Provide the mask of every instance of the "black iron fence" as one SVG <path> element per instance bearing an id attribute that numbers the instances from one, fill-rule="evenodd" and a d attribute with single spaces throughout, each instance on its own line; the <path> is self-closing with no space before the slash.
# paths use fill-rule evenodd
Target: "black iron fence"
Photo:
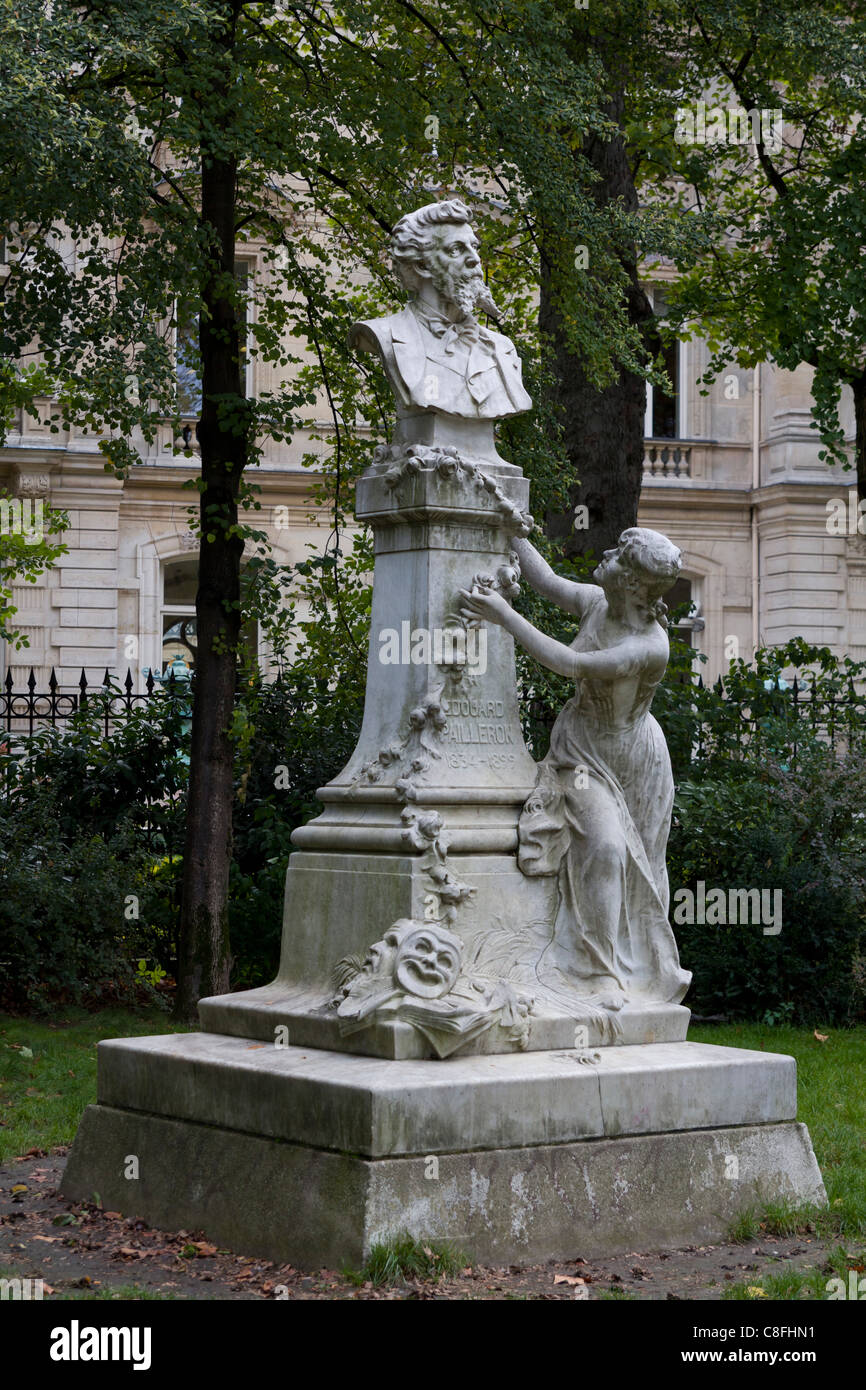
<path id="1" fill-rule="evenodd" d="M 806 672 L 789 682 L 777 675 L 762 682 L 752 676 L 747 687 L 728 690 L 720 677 L 711 687 L 705 687 L 700 676 L 696 684 L 695 712 L 697 737 L 694 746 L 699 759 L 713 745 L 718 751 L 753 748 L 776 741 L 787 732 L 789 747 L 796 756 L 798 733 L 805 730 L 834 748 L 852 750 L 866 742 L 866 691 L 858 691 L 852 678 L 831 680 Z"/>
<path id="2" fill-rule="evenodd" d="M 852 679 L 831 684 L 808 673 L 790 683 L 777 676 L 771 681 L 750 680 L 749 688 L 727 689 L 720 677 L 713 686 L 705 686 L 701 676 L 692 688 L 694 700 L 681 703 L 692 730 L 692 748 L 701 756 L 710 741 L 745 747 L 759 735 L 766 720 L 789 720 L 795 729 L 804 720 L 809 729 L 835 746 L 843 741 L 848 748 L 866 739 L 866 690 L 858 692 Z M 11 672 L 7 672 L 0 695 L 0 729 L 8 735 L 31 735 L 38 726 L 64 724 L 80 710 L 97 711 L 107 736 L 111 726 L 124 719 L 135 709 L 165 692 L 179 696 L 192 693 L 195 672 L 180 678 L 172 670 L 160 677 L 149 670 L 142 690 L 138 690 L 130 667 L 120 683 L 106 669 L 101 684 L 90 683 L 83 668 L 75 688 L 61 687 L 53 667 L 45 690 L 40 690 L 32 667 L 23 689 L 16 689 Z"/>
<path id="3" fill-rule="evenodd" d="M 135 691 L 135 680 L 129 667 L 122 683 L 115 682 L 106 668 L 102 684 L 89 683 L 83 668 L 76 686 L 71 689 L 61 687 L 52 668 L 47 690 L 38 690 L 36 677 L 32 667 L 23 689 L 16 690 L 11 672 L 7 672 L 0 697 L 0 727 L 6 734 L 22 736 L 33 733 L 38 725 L 62 725 L 80 711 L 88 708 L 97 710 L 107 736 L 111 726 L 129 715 L 135 708 L 160 695 L 163 690 L 178 694 L 192 683 L 177 678 L 172 671 L 166 678 L 155 678 L 152 670 L 147 673 L 144 691 Z"/>
<path id="4" fill-rule="evenodd" d="M 191 675 L 178 677 L 171 670 L 164 676 L 148 672 L 142 689 L 136 690 L 136 681 L 129 667 L 121 683 L 106 670 L 101 682 L 89 682 L 83 668 L 76 686 L 62 688 L 53 668 L 45 689 L 41 689 L 32 667 L 22 689 L 17 689 L 10 671 L 0 685 L 0 751 L 3 770 L 0 780 L 0 794 L 4 799 L 4 811 L 14 811 L 17 798 L 27 798 L 31 775 L 37 786 L 44 775 L 44 760 L 27 745 L 27 737 L 49 727 L 64 729 L 76 716 L 86 713 L 107 739 L 138 709 L 155 700 L 169 700 L 175 695 L 180 729 L 189 730 Z M 156 963 L 173 973 L 180 911 L 180 865 L 184 841 L 186 789 L 181 771 L 169 779 L 158 779 L 153 791 L 141 781 L 132 813 L 137 834 L 154 859 L 153 874 L 159 874 L 164 886 L 165 919 L 163 925 L 167 935 L 160 959 L 148 958 L 150 967 Z M 174 753 L 179 764 L 189 762 L 179 743 Z M 70 786 L 68 772 L 63 785 Z"/>

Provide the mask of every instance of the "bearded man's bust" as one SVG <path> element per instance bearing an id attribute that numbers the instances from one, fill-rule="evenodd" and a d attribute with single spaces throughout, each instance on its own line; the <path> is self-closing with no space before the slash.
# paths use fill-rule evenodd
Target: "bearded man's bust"
<path id="1" fill-rule="evenodd" d="M 528 410 L 532 403 L 523 386 L 520 359 L 510 338 L 480 325 L 473 312 L 476 306 L 497 319 L 500 314 L 482 277 L 477 238 L 469 223 L 469 211 L 459 199 L 430 204 L 398 220 L 390 243 L 394 265 L 411 295 L 410 304 L 394 315 L 355 324 L 350 332 L 350 345 L 379 354 L 397 401 L 399 416 L 424 410 L 467 419 L 494 420 Z"/>

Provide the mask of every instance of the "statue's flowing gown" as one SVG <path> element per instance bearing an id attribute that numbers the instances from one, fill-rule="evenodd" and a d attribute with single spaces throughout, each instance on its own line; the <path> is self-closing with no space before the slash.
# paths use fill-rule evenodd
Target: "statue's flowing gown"
<path id="1" fill-rule="evenodd" d="M 680 967 L 676 942 L 668 919 L 669 889 L 665 858 L 675 788 L 664 734 L 649 710 L 657 681 L 637 679 L 635 698 L 624 713 L 613 682 L 581 677 L 576 682 L 576 694 L 563 708 L 552 731 L 550 749 L 539 767 L 537 786 L 525 805 L 519 828 L 519 865 L 526 875 L 558 875 L 558 909 L 552 940 L 537 968 L 540 982 L 578 989 L 587 996 L 622 993 L 630 1003 L 680 1002 L 692 977 Z M 595 633 L 604 609 L 601 592 L 584 616 L 574 651 L 600 650 Z"/>

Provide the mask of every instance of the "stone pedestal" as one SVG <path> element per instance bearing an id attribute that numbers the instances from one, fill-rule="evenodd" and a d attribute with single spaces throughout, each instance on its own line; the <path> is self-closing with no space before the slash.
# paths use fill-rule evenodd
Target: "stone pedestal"
<path id="1" fill-rule="evenodd" d="M 372 525 L 375 541 L 375 571 L 364 719 L 357 747 L 343 771 L 318 794 L 326 809 L 297 831 L 287 874 L 280 973 L 268 987 L 200 1001 L 204 1030 L 272 1041 L 279 1030 L 291 1043 L 400 1059 L 626 1043 L 685 1040 L 689 1011 L 676 1003 L 626 1008 L 614 1018 L 584 1003 L 575 992 L 542 989 L 536 965 L 552 942 L 557 900 L 556 877 L 529 878 L 517 866 L 518 818 L 535 782 L 536 766 L 523 741 L 517 698 L 512 637 L 495 624 L 470 632 L 461 613 L 460 592 L 482 581 L 510 593 L 519 574 L 512 538 L 529 530 L 527 480 L 496 454 L 490 422 L 451 420 L 423 413 L 401 420 L 396 445 L 383 449 L 357 486 L 356 516 Z M 463 1033 L 436 1037 L 401 1015 L 372 1014 L 363 1028 L 347 1028 L 335 1009 L 335 968 L 362 961 L 395 923 L 422 923 L 457 934 L 462 948 L 463 974 L 503 985 L 487 1004 L 489 1023 L 470 1018 Z M 514 1026 L 514 1014 L 526 1002 L 525 1024 Z"/>
<path id="2" fill-rule="evenodd" d="M 358 748 L 344 771 L 321 793 L 324 813 L 298 831 L 287 875 L 280 974 L 266 987 L 200 1001 L 201 1034 L 111 1041 L 99 1047 L 99 1100 L 82 1118 L 62 1190 L 162 1226 L 195 1229 L 234 1249 L 303 1267 L 360 1265 L 373 1246 L 407 1231 L 419 1239 L 450 1240 L 479 1262 L 535 1261 L 720 1239 L 739 1212 L 768 1200 L 822 1201 L 825 1195 L 807 1132 L 796 1120 L 795 1064 L 790 1058 L 687 1043 L 688 1010 L 679 1004 L 627 1005 L 612 1019 L 585 1001 L 535 989 L 556 916 L 557 878 L 526 878 L 516 865 L 517 821 L 536 774 L 520 733 L 512 641 L 498 626 L 487 633 L 486 661 L 469 662 L 454 644 L 424 661 L 385 665 L 381 636 L 462 632 L 457 595 L 481 578 L 505 588 L 514 581 L 510 538 L 525 525 L 526 482 L 495 457 L 489 430 L 468 435 L 457 455 L 450 437 L 385 452 L 359 486 L 358 513 L 375 526 L 376 564 L 366 707 Z M 378 1009 L 358 1025 L 338 1011 L 335 973 L 385 949 L 388 930 L 400 924 L 458 938 L 468 984 L 458 1002 L 471 1016 L 439 1029 L 415 1009 Z M 130 1154 L 138 1158 L 138 1179 L 125 1178 Z M 482 470 L 468 446 L 488 454 Z"/>
<path id="3" fill-rule="evenodd" d="M 404 1020 L 372 1021 L 356 1034 L 343 1028 L 333 1007 L 335 966 L 362 959 L 395 922 L 425 922 L 458 933 L 466 957 L 487 962 L 515 953 L 515 940 L 537 953 L 552 929 L 551 881 L 527 881 L 516 865 L 517 821 L 537 771 L 521 734 L 512 638 L 497 626 L 470 630 L 460 612 L 460 591 L 481 582 L 510 591 L 519 573 L 511 541 L 529 529 L 527 480 L 496 454 L 490 421 L 458 421 L 424 412 L 401 420 L 396 445 L 378 450 L 375 462 L 357 485 L 356 515 L 372 526 L 375 542 L 375 571 L 364 719 L 357 747 L 345 769 L 319 793 L 324 813 L 295 832 L 286 885 L 281 963 L 277 980 L 267 988 L 202 1001 L 200 1013 L 205 1030 L 273 1039 L 276 1027 L 288 1028 L 291 1042 L 397 1058 L 444 1056 L 452 1040 L 434 1046 L 423 1032 Z M 586 1021 L 586 1043 L 602 1040 L 597 1020 L 547 1003 L 518 1040 L 494 1021 L 454 1040 L 462 1054 L 574 1045 L 575 1027 Z M 685 1037 L 686 1010 L 664 1016 L 635 1014 L 627 1030 L 632 1040 Z"/>
<path id="4" fill-rule="evenodd" d="M 388 1061 L 224 1036 L 198 1034 L 121 1040 L 99 1044 L 99 1103 L 86 1111 L 66 1171 L 62 1190 L 71 1199 L 88 1199 L 98 1190 L 104 1205 L 167 1228 L 203 1229 L 210 1239 L 240 1251 L 305 1268 L 360 1266 L 373 1245 L 407 1232 L 420 1239 L 453 1241 L 473 1260 L 496 1263 L 568 1258 L 718 1240 L 740 1212 L 769 1201 L 825 1202 L 824 1190 L 805 1127 L 796 1123 L 795 1062 L 786 1056 L 686 1043 L 604 1048 L 589 1062 L 581 1051 L 562 1050 L 435 1061 Z M 131 1153 L 139 1158 L 138 1180 L 123 1177 Z"/>

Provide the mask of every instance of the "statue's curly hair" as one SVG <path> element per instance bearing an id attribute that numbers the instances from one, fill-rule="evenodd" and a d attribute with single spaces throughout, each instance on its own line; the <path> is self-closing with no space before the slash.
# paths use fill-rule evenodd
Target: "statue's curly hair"
<path id="1" fill-rule="evenodd" d="M 470 222 L 470 212 L 460 199 L 452 199 L 428 204 L 413 212 L 406 214 L 399 219 L 393 228 L 390 245 L 391 257 L 394 268 L 405 287 L 410 290 L 417 288 L 417 280 L 413 271 L 413 264 L 424 257 L 432 229 L 447 224 L 462 224 Z"/>
<path id="2" fill-rule="evenodd" d="M 660 533 L 647 528 L 633 527 L 623 532 L 619 538 L 620 558 L 630 577 L 629 588 L 633 591 L 642 591 L 646 596 L 645 614 L 648 622 L 655 620 L 667 627 L 667 607 L 661 596 L 670 589 L 679 576 L 682 563 L 682 553 L 669 539 Z"/>

